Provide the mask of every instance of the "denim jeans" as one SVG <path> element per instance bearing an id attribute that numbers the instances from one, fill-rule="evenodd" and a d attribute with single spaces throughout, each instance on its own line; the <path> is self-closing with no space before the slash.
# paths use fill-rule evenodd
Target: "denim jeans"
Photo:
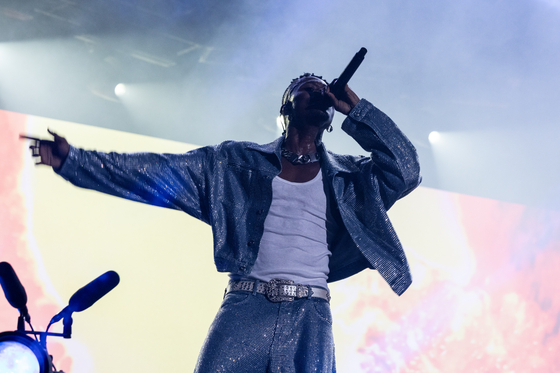
<path id="1" fill-rule="evenodd" d="M 265 295 L 240 291 L 227 293 L 212 324 L 198 359 L 195 373 L 223 372 L 244 373 L 305 373 L 309 372 L 328 373 L 335 373 L 334 345 L 332 331 L 332 318 L 329 304 L 326 300 L 318 298 L 307 298 L 275 303 L 269 301 Z"/>

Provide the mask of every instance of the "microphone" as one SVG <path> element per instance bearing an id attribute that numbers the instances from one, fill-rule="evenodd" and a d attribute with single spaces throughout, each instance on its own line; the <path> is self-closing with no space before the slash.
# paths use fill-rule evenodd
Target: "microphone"
<path id="1" fill-rule="evenodd" d="M 21 315 L 29 322 L 30 317 L 26 306 L 27 300 L 27 295 L 25 290 L 13 268 L 8 262 L 0 262 L 0 284 L 10 305 L 19 310 Z"/>
<path id="2" fill-rule="evenodd" d="M 347 66 L 342 73 L 339 78 L 334 80 L 329 86 L 331 92 L 336 96 L 343 92 L 345 87 L 364 59 L 367 52 L 366 48 L 362 47 L 355 55 Z"/>
<path id="3" fill-rule="evenodd" d="M 72 312 L 80 312 L 88 308 L 114 288 L 117 286 L 120 280 L 119 275 L 114 271 L 108 271 L 74 293 L 74 294 L 69 301 L 69 307 Z"/>
<path id="4" fill-rule="evenodd" d="M 114 271 L 108 271 L 75 292 L 70 299 L 68 306 L 64 308 L 61 312 L 54 316 L 51 320 L 51 324 L 56 322 L 65 317 L 70 315 L 74 312 L 80 312 L 92 306 L 97 301 L 107 294 L 110 291 L 117 286 L 120 280 L 119 275 Z"/>

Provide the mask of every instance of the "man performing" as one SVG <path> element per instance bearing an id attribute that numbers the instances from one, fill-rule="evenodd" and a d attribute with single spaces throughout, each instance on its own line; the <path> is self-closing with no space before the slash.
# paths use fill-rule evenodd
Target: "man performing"
<path id="1" fill-rule="evenodd" d="M 195 372 L 335 372 L 334 347 L 328 283 L 346 278 L 368 268 L 377 270 L 397 294 L 402 294 L 411 283 L 411 276 L 404 252 L 386 213 L 394 203 L 417 187 L 421 181 L 416 150 L 392 120 L 366 100 L 361 100 L 347 85 L 338 98 L 331 93 L 327 83 L 321 77 L 306 73 L 292 81 L 283 96 L 280 112 L 285 128 L 283 136 L 266 145 L 245 142 L 227 141 L 215 146 L 203 147 L 184 154 L 160 154 L 146 153 L 122 154 L 87 151 L 70 146 L 64 138 L 53 133 L 54 141 L 41 141 L 31 148 L 42 164 L 51 165 L 56 172 L 74 185 L 145 203 L 181 210 L 211 225 L 213 234 L 215 263 L 218 271 L 229 273 L 230 277 L 223 302 L 211 326 L 197 362 Z M 330 129 L 335 110 L 347 116 L 341 127 L 371 156 L 338 155 L 326 150 L 322 142 L 323 132 Z"/>

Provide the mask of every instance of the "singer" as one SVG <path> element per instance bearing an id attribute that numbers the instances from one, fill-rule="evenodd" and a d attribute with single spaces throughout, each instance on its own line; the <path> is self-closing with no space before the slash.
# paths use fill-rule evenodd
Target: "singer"
<path id="1" fill-rule="evenodd" d="M 51 165 L 55 172 L 75 185 L 145 203 L 181 210 L 211 225 L 213 229 L 216 270 L 230 273 L 226 294 L 199 355 L 195 372 L 336 372 L 328 283 L 346 278 L 366 269 L 376 269 L 398 295 L 402 294 L 411 283 L 410 270 L 403 249 L 387 216 L 387 210 L 399 199 L 411 192 L 421 181 L 416 149 L 390 118 L 366 100 L 360 99 L 347 85 L 335 96 L 321 77 L 307 73 L 293 80 L 283 94 L 280 115 L 284 125 L 284 135 L 268 144 L 228 141 L 215 146 L 206 146 L 184 154 L 110 154 L 74 148 L 62 137 L 53 133 L 54 141 L 42 140 L 31 146 L 42 164 Z M 338 155 L 326 150 L 322 140 L 323 133 L 332 131 L 331 123 L 336 110 L 346 116 L 341 129 L 357 141 L 369 156 Z"/>

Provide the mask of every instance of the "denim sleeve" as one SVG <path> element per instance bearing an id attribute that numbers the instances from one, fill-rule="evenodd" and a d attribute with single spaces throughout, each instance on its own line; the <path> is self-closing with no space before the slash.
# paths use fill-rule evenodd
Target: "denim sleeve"
<path id="1" fill-rule="evenodd" d="M 124 154 L 111 152 L 107 153 L 85 150 L 71 147 L 69 154 L 61 168 L 55 171 L 65 179 L 79 187 L 90 189 L 139 202 L 183 211 L 203 221 L 208 222 L 208 214 L 206 206 L 207 181 L 211 166 L 214 153 L 212 147 L 201 148 L 182 154 L 132 153 Z"/>
<path id="2" fill-rule="evenodd" d="M 362 99 L 352 110 L 342 124 L 342 129 L 356 140 L 361 147 L 370 154 L 370 158 L 362 158 L 358 165 L 364 173 L 370 173 L 376 177 L 386 210 L 397 200 L 405 196 L 418 186 L 421 181 L 419 161 L 415 147 L 390 118 L 366 100 Z"/>

